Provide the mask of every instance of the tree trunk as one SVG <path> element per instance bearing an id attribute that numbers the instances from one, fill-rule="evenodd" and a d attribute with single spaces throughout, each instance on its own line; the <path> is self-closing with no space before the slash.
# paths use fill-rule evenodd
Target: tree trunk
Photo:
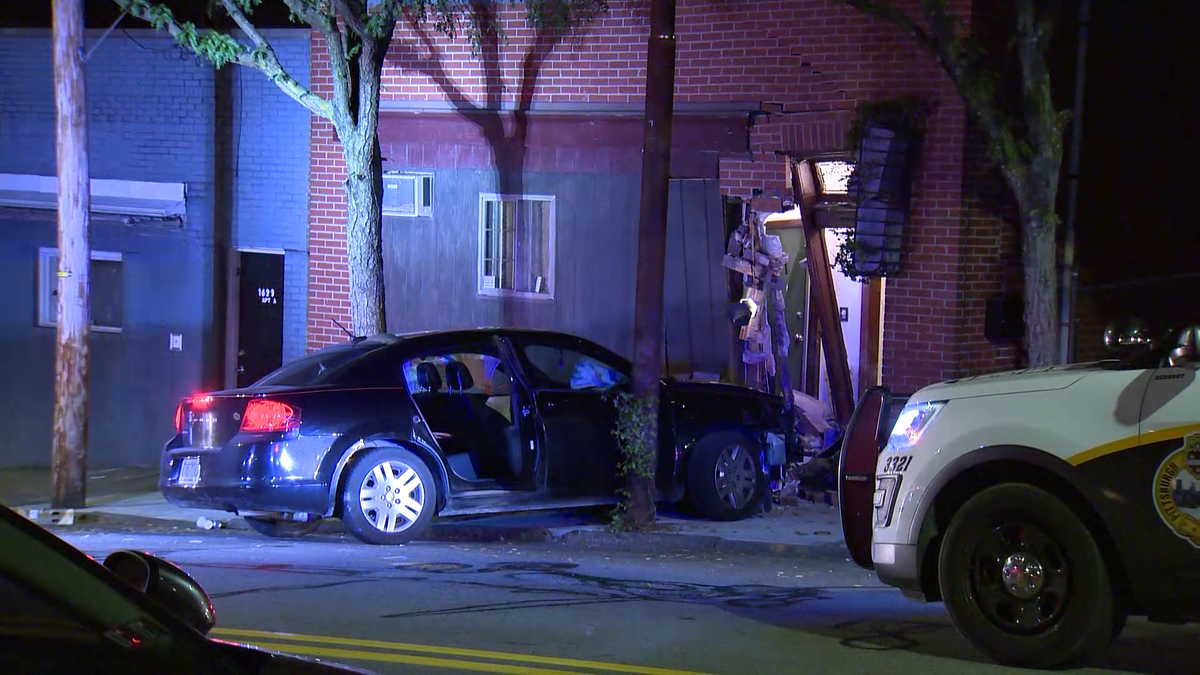
<path id="1" fill-rule="evenodd" d="M 341 135 L 347 171 L 346 186 L 347 208 L 347 249 L 350 284 L 349 291 L 353 330 L 356 335 L 370 336 L 386 332 L 384 283 L 381 226 L 382 220 L 382 159 L 376 129 Z"/>
<path id="2" fill-rule="evenodd" d="M 53 0 L 53 47 L 56 114 L 56 156 L 59 188 L 57 205 L 58 237 L 56 378 L 52 441 L 52 507 L 57 508 L 79 508 L 85 506 L 89 343 L 90 333 L 89 277 L 90 267 L 89 234 L 90 187 L 87 150 L 87 114 L 83 49 L 83 9 L 81 0 Z"/>
<path id="3" fill-rule="evenodd" d="M 1037 209 L 1024 209 L 1022 216 L 1023 264 L 1024 296 L 1028 366 L 1033 367 L 1051 366 L 1057 363 L 1058 340 L 1057 331 L 1058 324 L 1056 242 L 1056 230 L 1053 220 L 1048 221 L 1040 213 L 1054 213 L 1051 206 L 1049 210 Z"/>
<path id="4" fill-rule="evenodd" d="M 657 448 L 657 405 L 659 386 L 663 371 L 663 341 L 664 281 L 675 58 L 675 0 L 652 0 L 647 60 L 646 102 L 635 299 L 634 356 L 632 392 L 637 397 L 650 399 L 653 403 L 645 430 L 649 447 Z M 630 494 L 626 516 L 630 526 L 641 527 L 654 520 L 655 512 L 653 470 L 649 476 L 627 475 L 627 488 Z"/>

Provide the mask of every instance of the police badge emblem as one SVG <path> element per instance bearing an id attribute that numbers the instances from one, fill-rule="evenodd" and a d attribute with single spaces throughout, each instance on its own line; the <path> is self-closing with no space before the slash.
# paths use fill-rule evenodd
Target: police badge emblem
<path id="1" fill-rule="evenodd" d="M 1200 548 L 1200 432 L 1185 437 L 1182 446 L 1168 454 L 1159 467 L 1154 477 L 1153 495 L 1156 510 L 1163 521 L 1176 535 L 1190 543 L 1193 547 Z"/>

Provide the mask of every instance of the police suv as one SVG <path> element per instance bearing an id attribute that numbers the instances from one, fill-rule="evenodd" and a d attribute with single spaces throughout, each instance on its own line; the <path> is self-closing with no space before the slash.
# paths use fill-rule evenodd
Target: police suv
<path id="1" fill-rule="evenodd" d="M 1166 340 L 1152 342 L 1136 324 L 1133 329 L 1108 330 L 1105 341 L 1124 350 L 1118 360 L 993 374 L 938 383 L 897 402 L 881 387 L 865 393 L 846 432 L 841 460 L 842 516 L 847 543 L 855 560 L 913 599 L 944 602 L 955 626 L 977 648 L 1003 664 L 1047 669 L 1074 664 L 1101 653 L 1120 632 L 1130 614 L 1158 622 L 1200 621 L 1200 325 L 1172 331 Z"/>

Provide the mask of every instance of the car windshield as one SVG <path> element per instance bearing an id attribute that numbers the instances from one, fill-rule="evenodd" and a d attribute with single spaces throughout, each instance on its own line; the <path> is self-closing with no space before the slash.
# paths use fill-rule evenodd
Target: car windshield
<path id="1" fill-rule="evenodd" d="M 312 386 L 327 383 L 350 364 L 372 353 L 381 347 L 380 343 L 364 341 L 358 343 L 339 345 L 320 350 L 290 363 L 268 375 L 254 384 L 255 387 L 276 386 Z"/>

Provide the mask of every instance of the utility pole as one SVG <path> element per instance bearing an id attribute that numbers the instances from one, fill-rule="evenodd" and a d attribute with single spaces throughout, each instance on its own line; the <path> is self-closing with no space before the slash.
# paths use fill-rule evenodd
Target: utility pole
<path id="1" fill-rule="evenodd" d="M 646 98 L 635 299 L 634 354 L 632 389 L 634 396 L 653 400 L 650 420 L 657 420 L 657 401 L 663 369 L 664 295 L 664 270 L 665 264 L 676 45 L 675 28 L 675 0 L 652 0 L 647 58 Z M 653 477 L 631 477 L 627 486 L 630 492 L 629 517 L 636 524 L 643 525 L 654 519 Z M 657 448 L 657 423 L 650 423 L 644 432 L 650 447 Z"/>
<path id="2" fill-rule="evenodd" d="M 89 235 L 90 181 L 88 166 L 87 114 L 83 43 L 84 25 L 82 0 L 53 0 L 53 52 L 56 118 L 56 152 L 58 187 L 57 223 L 58 231 L 56 378 L 52 441 L 52 508 L 76 508 L 85 506 L 90 310 L 89 287 L 90 258 Z"/>

